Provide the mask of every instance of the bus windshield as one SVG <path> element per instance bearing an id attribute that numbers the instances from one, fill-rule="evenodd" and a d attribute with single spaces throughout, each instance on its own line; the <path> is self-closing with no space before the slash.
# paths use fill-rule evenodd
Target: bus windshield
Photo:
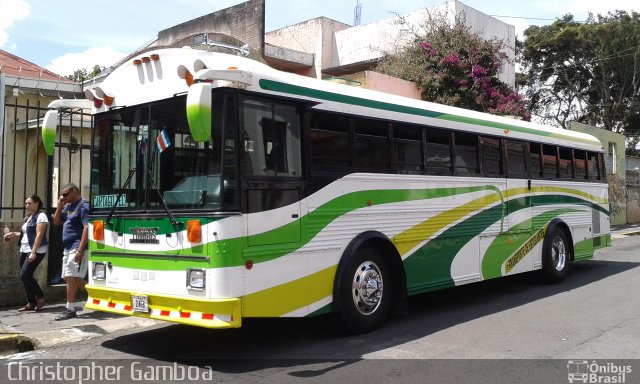
<path id="1" fill-rule="evenodd" d="M 91 191 L 91 204 L 94 212 L 125 211 L 130 212 L 164 210 L 162 199 L 172 211 L 189 210 L 220 210 L 223 205 L 223 190 L 232 188 L 229 174 L 224 182 L 222 168 L 221 131 L 214 132 L 211 140 L 196 143 L 191 136 L 186 117 L 186 96 L 180 96 L 166 100 L 138 106 L 121 108 L 96 115 L 93 141 Z M 233 143 L 227 140 L 226 151 L 233 153 L 235 149 Z"/>

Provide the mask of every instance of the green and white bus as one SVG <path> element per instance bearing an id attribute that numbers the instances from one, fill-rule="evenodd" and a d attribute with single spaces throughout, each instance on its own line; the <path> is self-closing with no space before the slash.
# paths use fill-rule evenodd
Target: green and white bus
<path id="1" fill-rule="evenodd" d="M 236 56 L 184 48 L 146 52 L 119 67 L 87 95 L 94 104 L 91 179 L 90 270 L 88 308 L 212 328 L 240 328 L 243 318 L 302 317 L 331 313 L 351 331 L 364 332 L 377 328 L 393 312 L 406 310 L 406 296 L 536 270 L 553 282 L 564 280 L 572 262 L 592 258 L 596 249 L 610 245 L 608 196 L 601 142 L 589 135 L 280 72 L 256 61 Z M 43 128 L 44 145 L 50 148 L 55 121 Z"/>

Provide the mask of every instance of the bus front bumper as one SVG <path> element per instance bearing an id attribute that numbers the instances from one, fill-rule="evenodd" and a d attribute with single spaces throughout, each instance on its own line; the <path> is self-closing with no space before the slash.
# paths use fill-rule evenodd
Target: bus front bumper
<path id="1" fill-rule="evenodd" d="M 237 298 L 225 299 L 209 299 L 189 298 L 143 292 L 137 292 L 87 285 L 88 297 L 85 308 L 124 315 L 143 317 L 209 328 L 239 328 L 241 324 L 241 299 Z M 139 298 L 146 302 L 148 311 L 135 310 L 132 301 L 134 297 Z"/>

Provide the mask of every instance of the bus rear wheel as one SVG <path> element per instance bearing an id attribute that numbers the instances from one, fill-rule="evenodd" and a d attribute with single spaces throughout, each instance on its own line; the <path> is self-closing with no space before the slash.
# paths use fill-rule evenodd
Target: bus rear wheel
<path id="1" fill-rule="evenodd" d="M 546 279 L 552 283 L 557 283 L 563 281 L 569 272 L 571 260 L 571 248 L 565 231 L 557 227 L 550 230 L 543 244 L 543 269 Z"/>
<path id="2" fill-rule="evenodd" d="M 380 327 L 388 316 L 391 308 L 392 277 L 388 266 L 381 254 L 371 247 L 362 247 L 346 263 L 341 270 L 340 279 L 341 283 L 338 289 L 339 310 L 336 314 L 338 322 L 349 331 L 353 333 L 364 333 L 372 331 Z"/>

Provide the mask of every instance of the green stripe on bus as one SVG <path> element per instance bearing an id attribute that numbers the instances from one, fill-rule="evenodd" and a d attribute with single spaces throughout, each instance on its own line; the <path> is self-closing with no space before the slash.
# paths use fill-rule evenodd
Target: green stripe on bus
<path id="1" fill-rule="evenodd" d="M 200 261 L 192 260 L 181 260 L 178 258 L 156 253 L 150 254 L 148 259 L 143 257 L 127 255 L 108 255 L 98 254 L 94 255 L 90 253 L 90 260 L 93 262 L 110 262 L 115 266 L 126 268 L 141 270 L 164 271 L 185 271 L 189 268 L 210 268 L 210 263 L 205 260 Z"/>
<path id="2" fill-rule="evenodd" d="M 492 225 L 503 219 L 501 206 L 497 205 L 482 211 L 449 228 L 436 237 L 428 240 L 426 244 L 419 248 L 404 260 L 408 289 L 411 294 L 431 291 L 437 289 L 455 286 L 451 273 L 451 266 L 455 257 L 470 240 L 479 235 Z M 593 208 L 603 212 L 608 212 L 598 205 L 572 196 L 555 195 L 530 196 L 532 206 L 541 206 L 559 204 L 565 204 L 578 205 Z M 533 228 L 539 228 L 547 222 L 541 218 L 532 220 Z M 529 205 L 518 203 L 517 207 L 524 208 Z M 514 209 L 508 212 L 513 213 Z"/>
<path id="3" fill-rule="evenodd" d="M 266 262 L 294 252 L 308 243 L 330 223 L 351 211 L 367 207 L 369 201 L 376 205 L 424 199 L 441 198 L 481 191 L 495 191 L 497 196 L 489 195 L 475 200 L 446 212 L 457 212 L 462 216 L 483 209 L 488 205 L 502 200 L 502 194 L 494 185 L 470 187 L 449 188 L 439 188 L 420 190 L 376 190 L 358 191 L 341 196 L 327 202 L 307 215 L 299 219 L 299 223 L 293 222 L 278 228 L 252 236 L 260 241 L 274 244 L 264 256 L 254 259 L 254 263 Z M 198 247 L 179 251 L 184 255 L 211 255 L 211 267 L 217 268 L 226 267 L 235 267 L 244 265 L 243 251 L 247 248 L 248 238 L 240 237 L 199 245 Z M 183 265 L 174 263 L 173 258 L 161 259 L 130 256 L 118 259 L 118 266 L 133 268 L 141 268 L 153 270 L 181 270 Z M 525 198 L 544 201 L 548 204 L 573 204 L 588 205 L 607 214 L 606 209 L 580 198 L 561 195 L 543 195 Z M 286 244 L 277 244 L 277 240 L 298 224 L 304 229 L 300 243 Z M 123 252 L 121 249 L 110 247 L 94 242 L 91 249 L 115 252 Z M 517 210 L 516 205 L 524 207 L 529 203 L 523 203 L 521 197 L 510 200 L 510 212 Z M 498 213 L 498 221 L 505 217 L 505 207 L 501 203 L 494 208 Z M 175 255 L 175 250 L 147 252 L 150 255 Z M 439 231 L 452 221 L 446 221 L 434 226 L 432 233 Z M 426 241 L 428 236 L 415 239 L 415 244 Z M 393 239 L 404 242 L 402 233 Z M 459 210 L 464 205 L 471 210 L 463 212 Z M 96 256 L 96 261 L 106 258 Z M 140 226 L 149 222 L 139 221 Z M 411 228 L 403 233 L 410 233 Z M 395 241 L 397 247 L 401 246 Z"/>
<path id="4" fill-rule="evenodd" d="M 415 200 L 439 198 L 487 190 L 499 191 L 494 185 L 453 188 L 440 188 L 416 190 L 373 190 L 359 191 L 343 195 L 327 202 L 309 214 L 293 222 L 272 230 L 251 236 L 258 242 L 271 243 L 270 252 L 264 257 L 253 259 L 254 263 L 265 262 L 272 260 L 293 252 L 310 241 L 329 224 L 336 219 L 351 211 L 367 207 L 369 201 L 376 205 Z M 243 251 L 247 248 L 248 238 L 241 237 L 229 239 L 201 245 L 197 251 L 193 249 L 180 251 L 188 255 L 207 255 L 204 247 L 208 246 L 211 257 L 211 267 L 217 268 L 226 267 L 234 267 L 244 265 Z M 131 256 L 117 259 L 119 267 L 138 268 L 153 270 L 182 270 L 181 264 L 177 264 L 168 259 L 139 257 Z M 290 232 L 291 228 L 300 225 L 308 230 L 304 232 L 301 243 L 295 244 L 277 244 L 279 239 L 283 238 L 284 234 Z M 92 249 L 101 251 L 126 252 L 120 249 L 93 242 Z M 138 252 L 153 255 L 175 255 L 175 249 L 166 251 Z M 156 221 L 140 220 L 141 221 L 126 222 L 128 226 L 132 223 L 142 226 L 147 226 L 152 222 L 155 226 Z M 96 256 L 95 261 L 103 260 L 110 261 L 101 256 Z M 170 228 L 170 223 L 164 222 L 164 229 Z"/>
<path id="5" fill-rule="evenodd" d="M 506 260 L 520 248 L 524 244 L 532 238 L 534 233 L 544 227 L 554 218 L 562 214 L 573 212 L 580 212 L 580 210 L 574 209 L 556 209 L 537 215 L 532 219 L 528 219 L 518 224 L 511 228 L 510 233 L 497 237 L 487 249 L 482 258 L 482 279 L 488 279 L 502 276 L 502 266 Z"/>

